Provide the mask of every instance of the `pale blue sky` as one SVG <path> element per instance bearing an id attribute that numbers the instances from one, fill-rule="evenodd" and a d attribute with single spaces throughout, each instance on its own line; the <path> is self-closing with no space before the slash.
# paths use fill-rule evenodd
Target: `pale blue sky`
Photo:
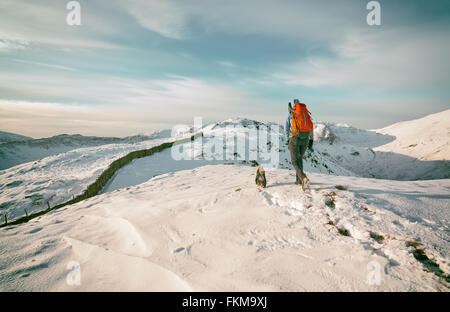
<path id="1" fill-rule="evenodd" d="M 121 136 L 143 133 L 181 123 L 192 124 L 194 116 L 203 116 L 205 123 L 238 116 L 282 123 L 286 114 L 287 102 L 298 97 L 308 105 L 315 119 L 345 123 L 364 128 L 380 128 L 395 122 L 419 117 L 449 108 L 450 62 L 450 1 L 380 1 L 382 26 L 367 26 L 366 19 L 368 1 L 356 0 L 341 1 L 191 0 L 130 0 L 81 0 L 81 26 L 67 26 L 67 0 L 0 0 L 0 130 L 38 137 L 67 133 L 80 133 L 86 135 Z"/>

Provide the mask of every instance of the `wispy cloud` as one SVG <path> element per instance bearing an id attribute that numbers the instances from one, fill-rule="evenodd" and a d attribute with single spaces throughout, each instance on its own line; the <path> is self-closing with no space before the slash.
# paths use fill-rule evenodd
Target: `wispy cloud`
<path id="1" fill-rule="evenodd" d="M 99 38 L 102 36 L 116 34 L 120 34 L 120 25 L 115 24 L 114 22 L 95 13 L 96 0 L 88 3 L 83 3 L 82 18 L 82 25 L 74 27 L 68 26 L 66 22 L 66 16 L 68 12 L 66 8 L 66 2 L 47 0 L 37 1 L 15 0 L 2 0 L 1 8 L 3 12 L 7 12 L 7 14 L 2 14 L 0 21 L 0 47 L 6 43 L 11 47 L 28 47 L 34 44 L 68 48 L 119 49 L 125 48 L 113 42 L 110 42 Z M 92 7 L 95 10 L 89 10 L 88 7 Z M 25 41 L 26 45 L 22 44 Z"/>
<path id="2" fill-rule="evenodd" d="M 349 35 L 344 41 L 333 47 L 334 55 L 330 56 L 311 56 L 296 63 L 286 65 L 282 70 L 273 76 L 287 84 L 309 87 L 326 87 L 359 88 L 378 90 L 395 89 L 401 87 L 410 87 L 441 86 L 450 84 L 450 78 L 447 74 L 450 70 L 450 63 L 443 61 L 450 50 L 450 42 L 443 40 L 439 34 L 422 33 L 416 32 L 413 36 L 409 35 L 405 36 L 398 32 L 389 32 L 385 31 L 381 33 L 363 33 Z"/>
<path id="3" fill-rule="evenodd" d="M 407 108 L 412 102 L 416 113 L 425 106 L 429 113 L 448 107 L 449 64 L 450 36 L 449 2 L 437 0 L 426 4 L 416 0 L 406 2 L 397 0 L 382 2 L 382 27 L 369 27 L 366 22 L 366 1 L 304 0 L 288 0 L 281 2 L 270 0 L 129 0 L 97 0 L 81 1 L 82 25 L 73 27 L 66 25 L 66 2 L 54 0 L 0 0 L 2 14 L 0 21 L 0 98 L 3 104 L 0 113 L 0 125 L 12 131 L 34 125 L 33 132 L 55 133 L 76 131 L 88 134 L 106 134 L 109 128 L 110 135 L 131 134 L 147 127 L 153 128 L 191 121 L 192 116 L 199 115 L 211 121 L 238 115 L 256 119 L 282 121 L 290 98 L 301 97 L 313 105 L 316 119 L 330 115 L 340 117 L 333 107 L 342 107 L 347 123 L 385 126 L 385 116 L 373 110 L 373 102 L 396 103 L 389 106 L 377 104 L 384 109 L 388 107 L 396 117 L 412 110 Z M 42 116 L 39 111 L 53 118 Z"/>
<path id="4" fill-rule="evenodd" d="M 245 1 L 235 0 L 220 1 L 202 0 L 187 1 L 181 0 L 132 0 L 125 3 L 121 1 L 117 3 L 137 19 L 139 24 L 145 28 L 171 39 L 184 39 L 217 33 L 239 35 L 262 35 L 282 38 L 310 40 L 315 42 L 334 39 L 348 29 L 356 27 L 360 23 L 354 23 L 350 17 L 358 12 L 364 17 L 366 8 L 364 4 L 356 5 L 357 1 L 342 2 L 338 4 L 331 0 L 313 1 L 301 0 L 280 2 L 269 0 L 249 0 Z"/>
<path id="5" fill-rule="evenodd" d="M 183 8 L 171 1 L 161 0 L 153 0 L 147 1 L 135 0 L 131 0 L 121 4 L 126 8 L 130 14 L 136 18 L 139 24 L 143 27 L 156 32 L 166 37 L 174 39 L 181 39 L 185 36 L 186 26 L 186 16 L 184 11 L 183 13 Z"/>
<path id="6" fill-rule="evenodd" d="M 218 120 L 225 116 L 252 115 L 252 110 L 247 105 L 257 102 L 244 91 L 224 85 L 218 85 L 192 78 L 176 76 L 171 76 L 164 80 L 139 81 L 128 79 L 117 79 L 106 81 L 101 84 L 93 81 L 80 81 L 76 83 L 72 80 L 58 81 L 49 79 L 41 86 L 30 83 L 29 86 L 37 89 L 30 90 L 30 94 L 36 94 L 38 90 L 48 97 L 53 96 L 61 100 L 57 102 L 27 101 L 0 100 L 0 122 L 3 130 L 35 136 L 45 136 L 59 132 L 72 133 L 112 135 L 128 135 L 153 130 L 159 127 L 170 127 L 178 123 L 191 123 L 194 116 L 202 116 L 206 122 Z M 62 97 L 72 94 L 76 99 L 81 93 L 90 104 L 66 104 L 63 100 L 73 103 L 73 99 Z M 53 83 L 57 83 L 59 87 L 55 88 L 48 87 Z M 51 94 L 55 90 L 59 90 L 60 94 Z M 260 115 L 255 117 L 264 117 Z"/>
<path id="7" fill-rule="evenodd" d="M 20 63 L 33 65 L 42 66 L 50 68 L 61 69 L 59 70 L 75 71 L 76 69 L 60 65 L 55 64 L 51 64 L 47 63 L 37 62 L 26 60 L 17 59 L 13 59 L 13 61 Z"/>
<path id="8" fill-rule="evenodd" d="M 1 39 L 1 36 L 0 39 L 0 52 L 10 52 L 16 50 L 22 50 L 26 49 L 29 44 L 28 42 L 23 41 L 19 40 L 15 40 Z"/>

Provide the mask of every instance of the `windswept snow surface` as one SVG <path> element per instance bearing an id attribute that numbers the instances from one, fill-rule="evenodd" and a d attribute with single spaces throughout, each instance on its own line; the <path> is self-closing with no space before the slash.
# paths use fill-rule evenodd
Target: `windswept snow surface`
<path id="1" fill-rule="evenodd" d="M 296 184 L 292 170 L 278 169 L 267 171 L 268 188 L 259 190 L 254 183 L 255 167 L 233 165 L 211 165 L 157 176 L 142 184 L 100 195 L 49 213 L 25 224 L 0 229 L 0 291 L 51 290 L 86 291 L 173 290 L 216 291 L 448 291 L 448 283 L 426 269 L 413 255 L 414 247 L 408 247 L 406 241 L 413 240 L 420 243 L 429 258 L 434 259 L 445 273 L 449 273 L 449 202 L 450 180 L 403 182 L 310 173 L 311 189 L 304 193 Z M 73 283 L 74 266 L 80 265 L 79 286 Z M 385 238 L 378 241 L 370 237 L 372 232 Z M 347 230 L 349 237 L 339 234 L 338 229 Z M 337 190 L 335 185 L 341 185 L 347 190 Z"/>

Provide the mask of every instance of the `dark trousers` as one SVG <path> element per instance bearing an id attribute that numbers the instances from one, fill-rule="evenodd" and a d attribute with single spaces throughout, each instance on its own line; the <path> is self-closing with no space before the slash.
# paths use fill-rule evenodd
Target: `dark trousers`
<path id="1" fill-rule="evenodd" d="M 293 165 L 296 172 L 296 183 L 301 183 L 302 179 L 306 175 L 303 170 L 303 157 L 305 153 L 309 143 L 309 135 L 307 136 L 292 136 L 289 141 L 289 148 L 292 165 Z"/>

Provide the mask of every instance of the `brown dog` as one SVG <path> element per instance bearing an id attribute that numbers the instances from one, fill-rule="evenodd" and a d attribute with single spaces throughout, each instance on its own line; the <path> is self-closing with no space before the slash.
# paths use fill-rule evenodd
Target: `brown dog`
<path id="1" fill-rule="evenodd" d="M 264 169 L 262 165 L 259 165 L 257 169 L 255 181 L 256 185 L 265 188 L 266 186 L 266 178 Z"/>

